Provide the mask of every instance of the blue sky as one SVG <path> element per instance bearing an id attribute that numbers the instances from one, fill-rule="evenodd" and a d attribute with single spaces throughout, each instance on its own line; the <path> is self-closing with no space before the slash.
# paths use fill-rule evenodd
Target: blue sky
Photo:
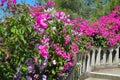
<path id="1" fill-rule="evenodd" d="M 30 5 L 34 5 L 35 4 L 37 0 L 17 0 L 17 4 L 18 3 L 22 4 L 20 3 L 25 2 Z M 1 19 L 3 15 L 4 15 L 2 10 L 0 10 L 0 17 Z M 1 1 L 2 0 L 0 0 L 0 1 Z"/>
<path id="2" fill-rule="evenodd" d="M 17 4 L 18 3 L 26 2 L 27 4 L 34 5 L 36 2 L 36 0 L 17 0 Z"/>

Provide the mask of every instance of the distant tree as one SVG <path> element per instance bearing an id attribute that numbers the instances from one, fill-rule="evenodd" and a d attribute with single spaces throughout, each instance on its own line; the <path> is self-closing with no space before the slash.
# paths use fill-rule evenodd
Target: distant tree
<path id="1" fill-rule="evenodd" d="M 120 0 L 54 0 L 56 4 L 57 8 L 71 15 L 71 18 L 80 17 L 87 19 L 91 21 L 96 21 L 100 16 L 105 15 L 112 10 L 113 10 L 114 7 L 118 5 L 120 5 Z M 48 1 L 50 0 L 46 0 L 44 1 Z"/>

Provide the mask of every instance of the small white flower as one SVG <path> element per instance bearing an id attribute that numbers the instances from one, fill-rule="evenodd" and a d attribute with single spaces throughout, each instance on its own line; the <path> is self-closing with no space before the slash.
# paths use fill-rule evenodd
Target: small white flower
<path id="1" fill-rule="evenodd" d="M 54 10 L 53 6 L 52 8 L 44 9 L 44 12 L 52 12 Z"/>
<path id="2" fill-rule="evenodd" d="M 56 27 L 53 27 L 52 30 L 56 30 Z"/>
<path id="3" fill-rule="evenodd" d="M 44 66 L 48 64 L 46 62 L 42 64 L 44 65 Z"/>
<path id="4" fill-rule="evenodd" d="M 80 36 L 84 33 L 81 32 L 77 34 L 79 35 L 77 36 Z"/>
<path id="5" fill-rule="evenodd" d="M 58 19 L 58 23 L 59 22 L 62 20 Z"/>
<path id="6" fill-rule="evenodd" d="M 52 62 L 55 66 L 56 64 L 56 60 L 53 60 Z"/>
<path id="7" fill-rule="evenodd" d="M 70 17 L 70 15 L 67 15 L 67 17 Z"/>

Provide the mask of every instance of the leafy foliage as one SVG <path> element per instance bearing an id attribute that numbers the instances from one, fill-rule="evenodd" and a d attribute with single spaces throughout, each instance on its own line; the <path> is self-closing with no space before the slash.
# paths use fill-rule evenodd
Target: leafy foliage
<path id="1" fill-rule="evenodd" d="M 1 40 L 0 49 L 1 49 L 0 52 L 0 72 L 3 74 L 0 74 L 0 79 L 8 80 L 9 79 L 13 79 L 15 71 L 16 73 L 17 71 L 17 67 L 22 68 L 23 68 L 24 71 L 24 69 L 23 65 L 26 59 L 36 55 L 37 51 L 35 48 L 34 49 L 36 43 L 39 43 L 40 37 L 38 33 L 34 31 L 34 28 L 33 30 L 32 26 L 34 22 L 32 18 L 30 16 L 28 12 L 28 10 L 27 5 L 23 4 L 25 5 L 16 5 L 15 11 L 13 16 L 6 18 L 4 22 L 0 23 L 0 42 Z"/>
<path id="2" fill-rule="evenodd" d="M 120 14 L 120 7 L 116 6 L 113 11 L 106 16 L 102 16 L 96 21 L 95 20 L 102 14 L 106 14 L 106 12 L 98 11 L 97 10 L 104 8 L 101 6 L 102 2 L 93 1 L 93 3 L 100 3 L 97 5 L 91 3 L 83 4 L 82 5 L 82 0 L 80 2 L 77 0 L 61 0 L 59 6 L 63 6 L 59 9 L 64 9 L 64 12 L 65 11 L 69 10 L 71 14 L 75 17 L 76 15 L 81 14 L 82 15 L 78 15 L 87 19 L 90 18 L 88 21 L 82 18 L 76 18 L 71 20 L 69 15 L 68 15 L 63 12 L 59 11 L 55 8 L 55 4 L 53 1 L 49 1 L 43 5 L 29 6 L 24 3 L 24 4 L 20 5 L 15 2 L 17 0 L 11 0 L 7 1 L 7 2 L 11 4 L 7 6 L 9 11 L 12 15 L 8 17 L 6 17 L 4 21 L 0 23 L 0 75 L 0 79 L 5 80 L 26 80 L 24 79 L 29 80 L 33 79 L 35 80 L 40 79 L 47 80 L 45 79 L 51 80 L 55 80 L 60 78 L 58 77 L 64 77 L 64 74 L 68 72 L 74 65 L 75 67 L 75 62 L 74 55 L 75 55 L 81 51 L 83 52 L 84 51 L 88 49 L 92 46 L 111 47 L 116 46 L 119 42 L 120 44 L 120 20 L 119 22 Z M 96 22 L 91 23 L 89 20 L 91 20 Z M 93 14 L 91 9 L 92 10 L 97 14 Z M 92 5 L 94 5 L 92 7 L 96 7 L 95 8 L 91 8 L 91 4 Z M 14 1 L 12 3 L 10 2 L 8 1 Z M 93 15 L 96 17 L 94 19 Z M 76 8 L 80 8 L 79 10 Z M 116 1 L 115 6 L 117 3 Z M 111 9 L 113 8 L 108 8 Z M 88 11 L 83 11 L 86 10 Z"/>

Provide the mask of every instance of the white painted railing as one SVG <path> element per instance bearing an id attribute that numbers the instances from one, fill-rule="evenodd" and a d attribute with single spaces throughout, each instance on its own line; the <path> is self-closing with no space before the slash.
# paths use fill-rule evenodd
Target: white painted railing
<path id="1" fill-rule="evenodd" d="M 115 48 L 110 48 L 106 49 L 99 47 L 91 47 L 88 51 L 87 49 L 87 53 L 85 56 L 83 52 L 80 52 L 82 53 L 76 55 L 75 57 L 76 61 L 76 65 L 73 70 L 72 73 L 67 77 L 69 78 L 64 80 L 78 80 L 80 79 L 74 79 L 77 78 L 81 78 L 80 80 L 84 80 L 84 77 L 86 77 L 87 73 L 91 72 L 92 70 L 96 68 L 101 68 L 102 66 L 102 68 L 107 66 L 110 67 L 117 65 L 120 63 L 120 46 L 119 46 Z"/>
<path id="2" fill-rule="evenodd" d="M 112 66 L 114 66 L 119 64 L 120 62 L 120 46 L 119 46 L 115 48 L 110 48 L 106 49 L 99 47 L 91 47 L 90 51 L 89 49 L 87 55 L 85 56 L 81 56 L 81 54 L 78 54 L 76 57 L 77 61 L 76 59 L 77 64 L 75 65 L 78 67 L 74 67 L 78 69 L 74 71 L 78 74 L 75 76 L 80 76 L 87 73 L 92 71 L 95 67 L 102 67 L 109 66 L 107 67 Z M 72 79 L 70 80 L 74 80 L 76 79 Z"/>

